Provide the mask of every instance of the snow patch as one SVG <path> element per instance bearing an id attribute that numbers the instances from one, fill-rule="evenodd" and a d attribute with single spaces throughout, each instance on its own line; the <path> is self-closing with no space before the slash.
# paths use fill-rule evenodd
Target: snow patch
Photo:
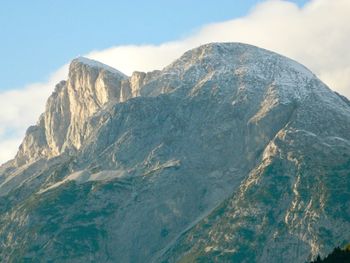
<path id="1" fill-rule="evenodd" d="M 90 59 L 85 57 L 79 57 L 73 60 L 73 61 L 86 65 L 90 66 L 91 67 L 103 69 L 109 71 L 113 73 L 119 74 L 125 76 L 126 76 L 125 74 L 114 68 L 102 63 L 95 60 Z"/>
<path id="2" fill-rule="evenodd" d="M 125 171 L 123 170 L 107 170 L 92 174 L 91 172 L 86 170 L 82 170 L 71 174 L 63 180 L 52 185 L 47 188 L 44 189 L 39 191 L 39 195 L 40 194 L 58 187 L 63 184 L 70 181 L 74 181 L 78 183 L 79 184 L 85 183 L 91 181 L 106 181 L 121 177 L 125 175 Z"/>

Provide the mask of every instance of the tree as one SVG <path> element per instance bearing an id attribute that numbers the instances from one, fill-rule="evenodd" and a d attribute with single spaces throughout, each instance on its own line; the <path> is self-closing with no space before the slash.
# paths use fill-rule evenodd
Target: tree
<path id="1" fill-rule="evenodd" d="M 333 251 L 333 252 L 323 259 L 320 258 L 320 256 L 317 257 L 315 261 L 309 262 L 312 263 L 350 263 L 350 244 L 343 249 L 336 247 Z"/>

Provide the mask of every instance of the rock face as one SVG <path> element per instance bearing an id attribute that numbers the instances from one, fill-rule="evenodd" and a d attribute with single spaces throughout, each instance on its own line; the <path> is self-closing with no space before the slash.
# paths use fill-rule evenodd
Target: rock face
<path id="1" fill-rule="evenodd" d="M 319 254 L 326 255 L 335 247 L 350 242 L 350 106 L 347 99 L 333 92 L 304 67 L 294 61 L 274 53 L 248 45 L 229 43 L 213 43 L 191 50 L 163 70 L 146 73 L 136 72 L 129 78 L 108 66 L 81 57 L 71 63 L 68 80 L 58 84 L 36 126 L 30 127 L 15 159 L 0 167 L 0 258 L 5 262 L 30 261 L 88 262 L 306 262 Z"/>
<path id="2" fill-rule="evenodd" d="M 56 85 L 56 89 L 48 100 L 45 113 L 41 116 L 37 125 L 29 129 L 25 139 L 16 157 L 18 165 L 29 163 L 41 158 L 58 156 L 66 150 L 78 150 L 82 145 L 85 138 L 89 136 L 90 131 L 86 129 L 85 124 L 89 118 L 106 104 L 111 101 L 116 102 L 121 102 L 121 81 L 128 79 L 125 75 L 118 71 L 101 63 L 85 58 L 77 58 L 70 63 L 68 81 L 63 81 Z"/>

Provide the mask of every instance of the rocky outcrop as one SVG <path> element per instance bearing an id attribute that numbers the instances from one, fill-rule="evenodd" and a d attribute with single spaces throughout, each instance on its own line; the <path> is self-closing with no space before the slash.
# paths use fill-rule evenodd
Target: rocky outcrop
<path id="1" fill-rule="evenodd" d="M 126 81 L 127 77 L 118 71 L 104 64 L 85 58 L 77 58 L 70 63 L 68 80 L 60 82 L 53 93 L 48 99 L 45 112 L 41 117 L 37 125 L 28 129 L 27 134 L 16 157 L 17 164 L 20 165 L 34 161 L 40 158 L 50 158 L 59 155 L 65 151 L 79 150 L 85 138 L 88 137 L 91 131 L 85 129 L 87 120 L 109 102 L 118 102 L 122 100 L 121 96 L 122 82 Z M 132 95 L 127 98 L 132 98 Z"/>
<path id="2" fill-rule="evenodd" d="M 131 79 L 127 79 L 122 82 L 121 99 L 122 103 L 130 98 L 141 96 L 140 95 L 140 89 L 143 84 L 144 84 L 144 80 L 146 76 L 146 73 L 142 72 L 134 72 L 130 78 Z"/>

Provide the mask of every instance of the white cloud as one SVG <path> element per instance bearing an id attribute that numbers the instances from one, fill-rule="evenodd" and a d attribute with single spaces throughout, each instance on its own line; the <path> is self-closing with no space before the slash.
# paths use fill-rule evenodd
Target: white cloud
<path id="1" fill-rule="evenodd" d="M 146 71 L 163 68 L 187 50 L 208 42 L 244 42 L 275 51 L 292 58 L 300 62 L 308 67 L 333 89 L 345 95 L 350 97 L 350 53 L 347 49 L 350 42 L 350 24 L 347 19 L 350 15 L 350 0 L 312 0 L 305 6 L 301 8 L 291 2 L 278 0 L 269 0 L 258 5 L 246 16 L 238 19 L 207 25 L 193 35 L 187 38 L 159 45 L 123 46 L 114 47 L 100 51 L 92 51 L 87 56 L 112 66 L 127 74 L 135 70 Z M 62 77 L 64 70 L 61 69 L 49 83 L 32 85 L 24 89 L 0 94 L 0 105 L 9 105 L 8 109 L 2 108 L 0 116 L 0 163 L 9 157 L 1 153 L 3 151 L 2 145 L 7 140 L 1 130 L 14 130 L 17 136 L 23 136 L 25 128 L 37 118 L 43 109 L 44 102 L 54 87 L 53 80 L 58 80 L 57 76 Z"/>
<path id="2" fill-rule="evenodd" d="M 18 145 L 20 145 L 21 141 L 21 140 L 18 136 L 17 138 L 2 140 L 0 142 L 0 160 L 3 160 L 1 161 L 5 162 L 8 160 L 9 160 L 15 156 L 17 149 Z"/>
<path id="3" fill-rule="evenodd" d="M 332 88 L 350 97 L 350 54 L 347 50 L 350 42 L 350 24 L 347 20 L 350 16 L 350 0 L 313 0 L 301 9 L 295 4 L 287 1 L 271 0 L 258 5 L 246 16 L 241 18 L 204 26 L 201 30 L 191 37 L 181 40 L 167 43 L 157 46 L 122 46 L 100 51 L 91 52 L 87 56 L 101 61 L 115 67 L 128 74 L 134 70 L 147 71 L 164 67 L 187 50 L 208 42 L 241 42 L 251 44 L 277 52 L 292 58 L 307 66 Z"/>
<path id="4" fill-rule="evenodd" d="M 66 65 L 58 70 L 52 75 L 47 83 L 40 83 L 32 84 L 18 90 L 12 90 L 0 93 L 0 103 L 1 107 L 0 116 L 0 164 L 14 157 L 14 156 L 27 128 L 35 123 L 39 116 L 44 110 L 46 100 L 54 88 L 56 83 L 63 79 L 65 79 L 68 66 Z"/>

